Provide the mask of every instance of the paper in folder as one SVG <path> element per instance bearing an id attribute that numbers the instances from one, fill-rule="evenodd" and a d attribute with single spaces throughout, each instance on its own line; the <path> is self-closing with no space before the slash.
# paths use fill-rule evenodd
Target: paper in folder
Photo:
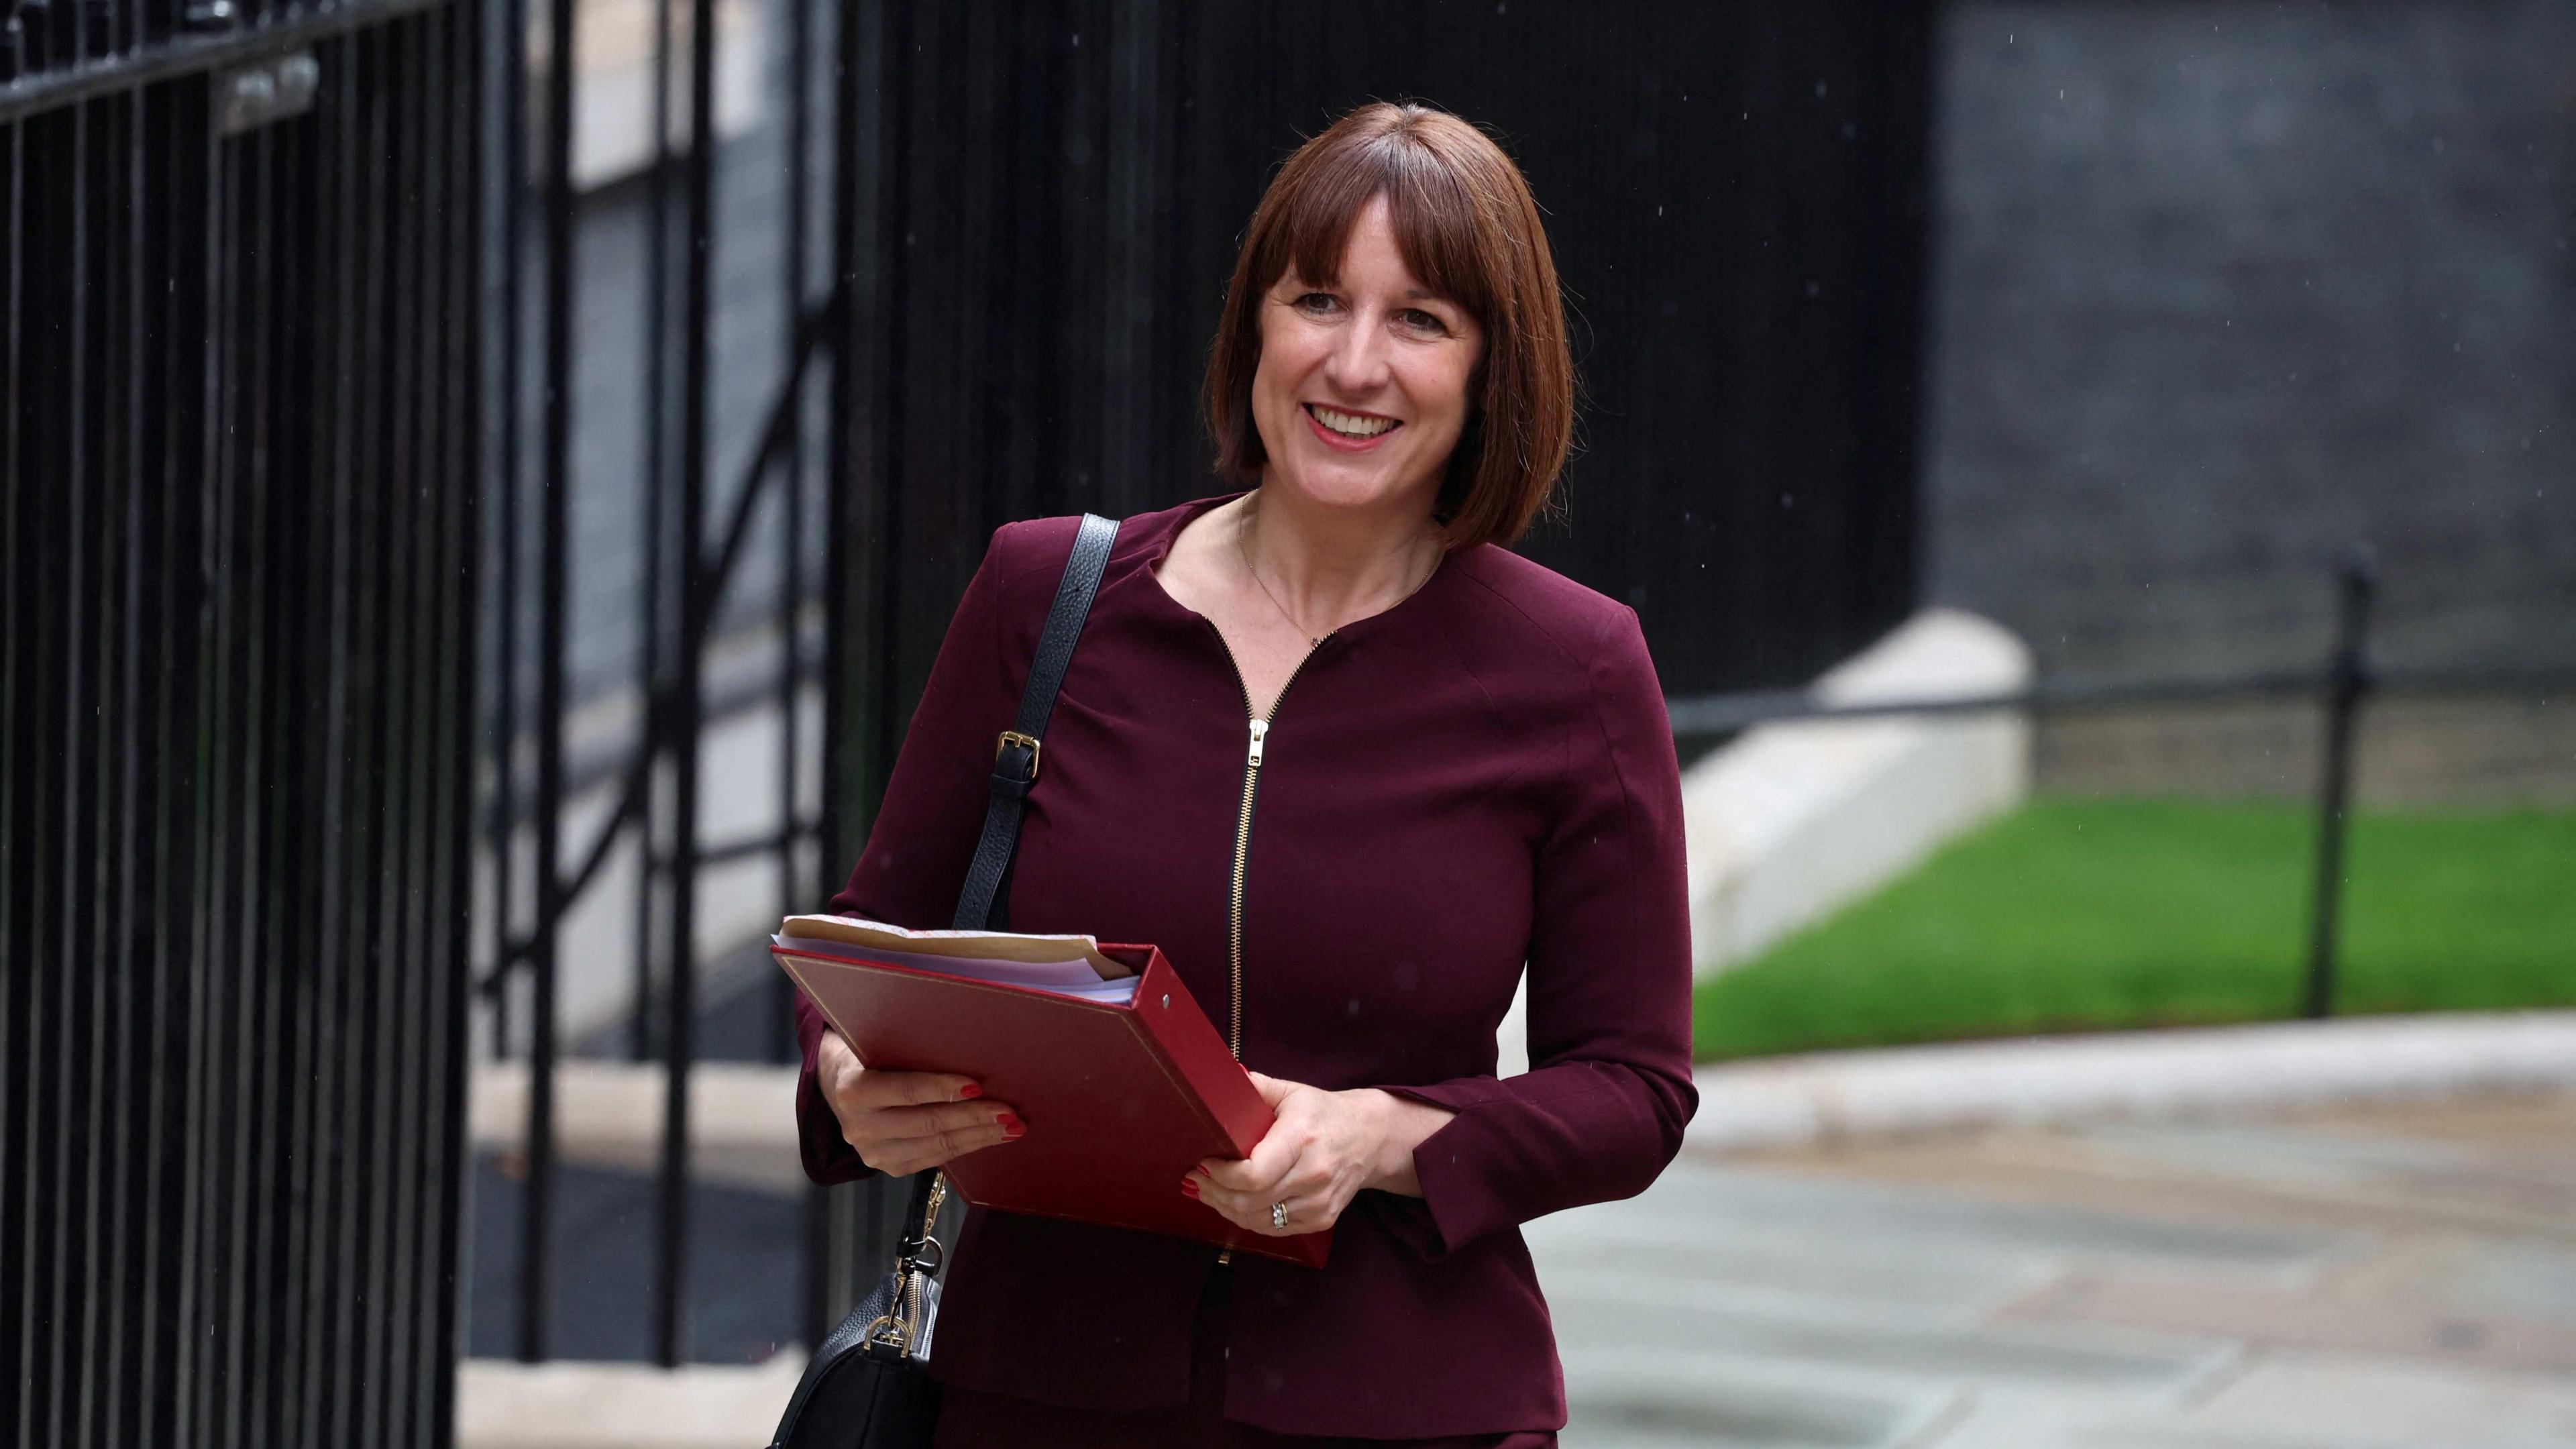
<path id="1" fill-rule="evenodd" d="M 953 1190 L 982 1207 L 1175 1235 L 1313 1266 L 1327 1260 L 1330 1231 L 1275 1238 L 1245 1231 L 1179 1191 L 1180 1180 L 1202 1159 L 1246 1157 L 1272 1124 L 1273 1113 L 1160 951 L 1152 945 L 1101 944 L 1089 936 L 910 930 L 846 915 L 788 916 L 773 940 L 772 954 L 871 1069 L 950 1071 L 971 1077 L 1030 1124 L 1025 1138 L 967 1153 L 944 1166 Z"/>

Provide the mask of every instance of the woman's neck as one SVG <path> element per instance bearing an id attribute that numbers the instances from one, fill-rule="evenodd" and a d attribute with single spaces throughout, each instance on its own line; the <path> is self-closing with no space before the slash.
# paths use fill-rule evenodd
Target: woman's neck
<path id="1" fill-rule="evenodd" d="M 1256 585 L 1267 589 L 1287 612 L 1321 632 L 1392 607 L 1425 582 L 1445 550 L 1445 539 L 1427 512 L 1395 509 L 1367 513 L 1312 508 L 1286 491 L 1263 486 L 1237 501 L 1236 553 L 1254 572 Z"/>

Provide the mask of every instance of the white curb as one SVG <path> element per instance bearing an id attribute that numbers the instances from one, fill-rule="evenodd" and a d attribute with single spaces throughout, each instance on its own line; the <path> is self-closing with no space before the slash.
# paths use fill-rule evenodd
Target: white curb
<path id="1" fill-rule="evenodd" d="M 2423 1100 L 2496 1091 L 2576 1089 L 2576 1010 L 2498 1013 L 2449 1013 L 2034 1038 L 1788 1056 L 1696 1068 L 1700 1103 L 1685 1140 L 1692 1151 L 1725 1152 L 2110 1117 L 2147 1117 L 2377 1101 Z"/>
<path id="2" fill-rule="evenodd" d="M 534 1365 L 498 1360 L 469 1359 L 459 1366 L 455 1449 L 739 1449 L 767 1441 L 803 1369 L 803 1352 L 791 1349 L 757 1366 L 695 1366 L 673 1370 L 629 1364 L 563 1361 Z"/>

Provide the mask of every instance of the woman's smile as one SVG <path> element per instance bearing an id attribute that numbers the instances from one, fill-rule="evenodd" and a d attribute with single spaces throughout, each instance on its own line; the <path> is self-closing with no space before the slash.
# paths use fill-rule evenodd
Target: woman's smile
<path id="1" fill-rule="evenodd" d="M 1376 415 L 1342 410 L 1311 402 L 1302 405 L 1315 433 L 1330 445 L 1345 451 L 1367 451 L 1375 447 L 1379 441 L 1402 425 L 1400 421 Z"/>

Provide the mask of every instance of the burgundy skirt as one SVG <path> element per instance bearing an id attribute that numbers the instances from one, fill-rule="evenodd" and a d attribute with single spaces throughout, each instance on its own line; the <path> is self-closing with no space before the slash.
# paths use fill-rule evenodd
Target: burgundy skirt
<path id="1" fill-rule="evenodd" d="M 1381 1449 L 1400 1445 L 1423 1449 L 1557 1449 L 1556 1431 L 1544 1430 L 1400 1440 L 1279 1434 L 1222 1418 L 1230 1272 L 1210 1272 L 1193 1323 L 1190 1396 L 1185 1405 L 1169 1409 L 1118 1411 L 1063 1407 L 945 1385 L 933 1449 L 1189 1449 L 1294 1449 L 1299 1446 Z"/>

